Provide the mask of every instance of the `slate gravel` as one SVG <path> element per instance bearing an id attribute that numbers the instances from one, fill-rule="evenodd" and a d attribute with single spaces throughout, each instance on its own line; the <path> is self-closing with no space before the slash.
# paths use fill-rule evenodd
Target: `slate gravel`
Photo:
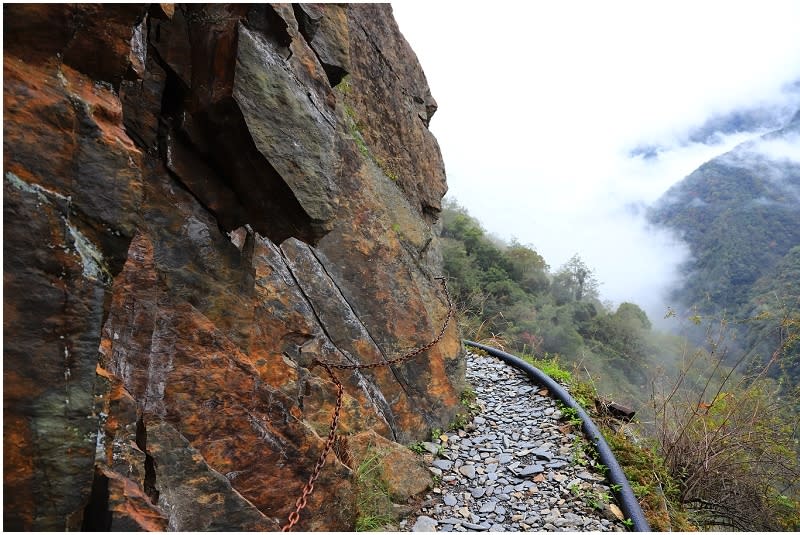
<path id="1" fill-rule="evenodd" d="M 560 421 L 561 415 L 555 400 L 547 396 L 547 392 L 531 382 L 526 375 L 494 358 L 470 353 L 467 357 L 467 379 L 476 393 L 476 403 L 482 410 L 464 430 L 446 433 L 434 442 L 438 453 L 425 455 L 430 471 L 437 477 L 437 487 L 430 492 L 418 513 L 402 522 L 400 528 L 409 531 L 625 531 L 618 508 L 609 502 L 610 488 L 601 471 L 593 467 L 593 461 L 588 457 L 586 443 L 579 430 Z"/>

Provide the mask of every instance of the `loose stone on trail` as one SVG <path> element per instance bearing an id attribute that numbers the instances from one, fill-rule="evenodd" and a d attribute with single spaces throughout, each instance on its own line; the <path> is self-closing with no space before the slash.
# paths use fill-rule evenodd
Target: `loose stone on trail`
<path id="1" fill-rule="evenodd" d="M 439 457 L 429 463 L 431 468 L 442 471 L 441 494 L 433 493 L 426 496 L 425 505 L 405 524 L 415 531 L 626 531 L 616 514 L 619 508 L 606 502 L 611 492 L 604 475 L 591 468 L 584 439 L 579 430 L 558 420 L 561 414 L 555 401 L 547 396 L 548 390 L 532 383 L 524 374 L 492 357 L 471 354 L 467 355 L 467 378 L 476 394 L 476 404 L 485 409 L 462 430 L 445 434 L 432 442 Z M 588 503 L 601 504 L 599 511 Z"/>
<path id="2" fill-rule="evenodd" d="M 422 515 L 423 516 L 419 516 L 413 526 L 411 531 L 416 532 L 427 532 L 436 531 L 436 527 L 439 523 L 431 517 Z"/>

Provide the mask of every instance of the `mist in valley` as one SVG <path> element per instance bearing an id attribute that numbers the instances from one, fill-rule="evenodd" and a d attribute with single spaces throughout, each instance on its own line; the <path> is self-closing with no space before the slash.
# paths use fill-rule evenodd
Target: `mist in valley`
<path id="1" fill-rule="evenodd" d="M 669 293 L 683 278 L 681 267 L 691 260 L 689 249 L 676 233 L 648 224 L 647 210 L 671 187 L 706 162 L 786 124 L 800 108 L 800 43 L 792 38 L 800 7 L 787 2 L 774 6 L 780 16 L 756 13 L 746 6 L 725 4 L 726 24 L 718 24 L 719 4 L 698 5 L 678 2 L 666 8 L 627 3 L 612 12 L 604 5 L 516 6 L 512 16 L 526 31 L 511 31 L 505 26 L 488 24 L 480 10 L 450 10 L 443 6 L 402 3 L 393 6 L 400 28 L 418 55 L 440 107 L 430 125 L 441 146 L 448 175 L 449 197 L 465 207 L 494 235 L 532 246 L 556 269 L 576 253 L 596 272 L 601 298 L 612 304 L 634 301 L 660 326 L 668 307 L 683 308 Z M 446 30 L 436 21 L 448 20 Z M 487 43 L 503 44 L 501 51 Z"/>

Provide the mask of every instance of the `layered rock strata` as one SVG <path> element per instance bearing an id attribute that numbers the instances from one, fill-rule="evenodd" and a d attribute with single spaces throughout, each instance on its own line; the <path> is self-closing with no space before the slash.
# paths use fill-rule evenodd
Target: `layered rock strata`
<path id="1" fill-rule="evenodd" d="M 323 447 L 337 389 L 313 359 L 365 363 L 385 360 L 434 338 L 448 309 L 437 282 L 439 263 L 434 227 L 446 187 L 439 147 L 427 127 L 436 106 L 416 58 L 398 30 L 388 5 L 280 4 L 236 5 L 12 5 L 4 6 L 4 527 L 16 530 L 275 530 L 289 514 Z M 308 530 L 350 530 L 355 516 L 352 470 L 359 457 L 348 445 L 348 435 L 372 433 L 397 444 L 417 440 L 453 419 L 464 374 L 455 324 L 436 347 L 406 364 L 338 374 L 346 389 L 339 436 L 298 527 Z"/>

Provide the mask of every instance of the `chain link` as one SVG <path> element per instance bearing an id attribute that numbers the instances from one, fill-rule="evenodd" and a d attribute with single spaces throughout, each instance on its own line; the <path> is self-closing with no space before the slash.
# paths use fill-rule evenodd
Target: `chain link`
<path id="1" fill-rule="evenodd" d="M 308 496 L 313 492 L 315 483 L 320 473 L 333 446 L 343 400 L 343 386 L 333 371 L 328 364 L 322 361 L 316 360 L 316 362 L 323 366 L 337 388 L 337 400 L 327 439 L 323 450 L 318 459 L 311 476 L 305 486 L 301 495 L 296 502 L 296 509 L 289 515 L 287 524 L 282 527 L 283 532 L 290 531 L 295 524 L 299 521 L 301 511 L 306 507 Z"/>
<path id="2" fill-rule="evenodd" d="M 447 286 L 446 278 L 442 277 L 435 277 L 435 279 L 441 281 L 448 305 L 448 314 L 439 333 L 436 338 L 424 345 L 398 357 L 385 361 L 366 364 L 347 364 L 326 362 L 331 368 L 338 369 L 367 369 L 393 365 L 402 363 L 415 357 L 422 353 L 431 349 L 442 339 L 453 315 L 453 308 Z M 316 360 L 321 363 L 323 361 Z"/>
<path id="3" fill-rule="evenodd" d="M 288 532 L 300 521 L 300 512 L 306 507 L 308 498 L 314 489 L 314 485 L 319 476 L 328 456 L 334 445 L 342 406 L 344 389 L 343 385 L 335 374 L 333 369 L 367 369 L 400 364 L 429 350 L 441 341 L 453 316 L 454 312 L 445 277 L 434 277 L 441 282 L 448 305 L 448 312 L 442 327 L 436 338 L 424 345 L 396 358 L 381 362 L 366 364 L 340 364 L 328 362 L 321 359 L 314 359 L 313 364 L 318 364 L 323 367 L 337 388 L 337 400 L 328 435 L 325 445 L 312 473 L 303 489 L 301 496 L 295 501 L 295 510 L 290 513 L 287 523 L 281 528 L 281 532 Z"/>

